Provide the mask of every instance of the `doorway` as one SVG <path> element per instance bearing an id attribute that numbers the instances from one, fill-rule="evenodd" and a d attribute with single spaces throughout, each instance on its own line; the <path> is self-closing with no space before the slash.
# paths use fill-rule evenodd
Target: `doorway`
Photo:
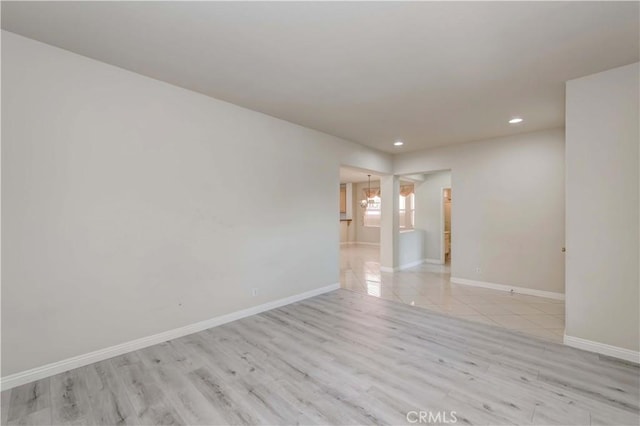
<path id="1" fill-rule="evenodd" d="M 346 166 L 341 166 L 340 171 L 340 280 L 342 288 L 380 296 L 380 235 L 381 209 L 380 176 L 370 171 Z"/>
<path id="2" fill-rule="evenodd" d="M 452 253 L 452 243 L 451 245 L 452 237 L 451 217 L 452 199 L 452 191 L 450 187 L 448 188 L 442 188 L 442 204 L 443 208 L 442 215 L 443 219 L 442 228 L 443 232 L 442 237 L 442 245 L 441 245 L 443 252 L 441 257 L 443 260 L 445 265 L 450 265 Z"/>

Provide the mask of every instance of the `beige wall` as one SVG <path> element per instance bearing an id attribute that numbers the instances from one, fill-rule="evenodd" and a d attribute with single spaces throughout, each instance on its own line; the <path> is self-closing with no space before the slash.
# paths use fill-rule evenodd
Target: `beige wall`
<path id="1" fill-rule="evenodd" d="M 351 221 L 343 220 L 340 221 L 340 243 L 351 243 L 355 242 L 355 231 L 354 212 L 356 211 L 355 207 L 356 207 L 353 193 L 354 183 L 345 183 L 346 197 L 347 206 L 346 208 L 347 212 L 343 215 L 341 213 L 341 218 L 347 219 L 351 219 Z"/>
<path id="2" fill-rule="evenodd" d="M 564 129 L 555 129 L 432 149 L 424 151 L 399 155 L 394 158 L 395 173 L 407 174 L 451 169 L 454 199 L 452 210 L 452 246 L 454 250 L 451 267 L 453 277 L 564 294 L 564 257 L 560 250 L 564 245 Z"/>
<path id="3" fill-rule="evenodd" d="M 355 227 L 353 221 L 349 222 L 345 221 L 340 221 L 340 242 L 343 243 L 355 242 Z"/>
<path id="4" fill-rule="evenodd" d="M 351 221 L 340 221 L 340 243 L 350 243 L 355 242 L 356 236 L 356 231 L 355 218 L 352 212 Z M 357 211 L 354 208 L 354 202 L 353 197 L 347 199 L 347 202 L 353 206 L 351 212 Z"/>
<path id="5" fill-rule="evenodd" d="M 2 370 L 4 376 L 335 283 L 339 281 L 338 179 L 340 163 L 390 174 L 391 157 L 352 143 L 8 33 L 2 32 Z M 258 296 L 252 297 L 252 288 L 258 288 Z"/>
<path id="6" fill-rule="evenodd" d="M 637 63 L 567 82 L 566 150 L 567 166 L 566 192 L 567 196 L 567 266 L 566 335 L 635 351 L 639 351 L 639 281 L 639 134 L 639 65 Z"/>

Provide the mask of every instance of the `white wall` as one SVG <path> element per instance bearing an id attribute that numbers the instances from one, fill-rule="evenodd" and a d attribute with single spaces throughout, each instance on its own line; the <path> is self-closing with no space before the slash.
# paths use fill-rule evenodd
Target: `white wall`
<path id="1" fill-rule="evenodd" d="M 564 132 L 562 128 L 488 140 L 449 146 L 399 155 L 394 158 L 395 173 L 406 174 L 451 169 L 454 199 L 452 210 L 452 246 L 455 251 L 452 257 L 452 276 L 460 278 L 559 293 L 564 293 L 564 259 L 561 249 L 564 245 Z"/>
<path id="2" fill-rule="evenodd" d="M 20 37 L 3 31 L 2 36 L 2 370 L 3 376 L 338 282 L 338 196 L 340 163 L 390 174 L 391 157 L 352 143 Z M 260 289 L 258 297 L 250 297 L 253 287 Z"/>
<path id="3" fill-rule="evenodd" d="M 420 229 L 412 229 L 414 230 L 400 232 L 398 238 L 398 264 L 400 268 L 405 267 L 409 265 L 413 265 L 417 262 L 421 262 L 425 259 L 424 250 L 424 246 L 425 232 Z"/>
<path id="4" fill-rule="evenodd" d="M 424 231 L 424 245 L 423 249 L 425 258 L 431 261 L 444 261 L 441 259 L 442 251 L 442 235 L 443 231 L 442 226 L 443 217 L 442 188 L 451 187 L 451 171 L 443 171 L 425 175 L 425 180 L 415 184 L 415 228 Z"/>
<path id="5" fill-rule="evenodd" d="M 567 178 L 566 184 L 567 204 L 566 220 L 567 226 L 567 266 L 566 335 L 635 351 L 639 351 L 639 281 L 639 130 L 639 65 L 637 63 L 567 82 L 566 148 Z"/>

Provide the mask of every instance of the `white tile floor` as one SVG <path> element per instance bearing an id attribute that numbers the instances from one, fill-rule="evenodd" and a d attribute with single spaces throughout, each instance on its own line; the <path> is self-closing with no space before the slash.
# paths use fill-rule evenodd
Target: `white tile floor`
<path id="1" fill-rule="evenodd" d="M 416 267 L 393 273 L 380 272 L 379 247 L 358 244 L 341 246 L 341 286 L 346 289 L 429 309 L 474 321 L 503 327 L 556 342 L 562 342 L 564 330 L 564 301 L 492 290 L 450 283 L 449 266 L 424 264 Z"/>

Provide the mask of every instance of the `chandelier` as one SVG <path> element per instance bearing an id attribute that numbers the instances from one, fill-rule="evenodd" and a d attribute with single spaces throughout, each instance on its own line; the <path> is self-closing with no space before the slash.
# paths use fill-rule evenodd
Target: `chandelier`
<path id="1" fill-rule="evenodd" d="M 371 196 L 371 176 L 369 173 L 368 178 L 368 188 L 367 193 L 365 198 L 360 201 L 360 206 L 365 209 L 373 205 L 375 202 Z"/>

